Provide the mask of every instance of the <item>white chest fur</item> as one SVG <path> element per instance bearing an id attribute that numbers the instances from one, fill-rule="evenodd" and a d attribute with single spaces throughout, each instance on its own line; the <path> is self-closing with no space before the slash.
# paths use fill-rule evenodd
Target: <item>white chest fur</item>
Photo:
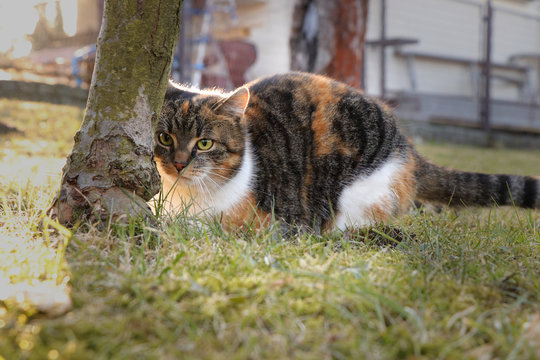
<path id="1" fill-rule="evenodd" d="M 339 211 L 336 217 L 335 227 L 343 231 L 348 227 L 362 227 L 374 223 L 374 219 L 372 211 L 375 207 L 388 213 L 392 212 L 397 200 L 392 188 L 392 184 L 399 172 L 402 166 L 402 161 L 398 159 L 392 159 L 369 175 L 358 179 L 344 188 L 338 200 L 338 207 Z"/>
<path id="2" fill-rule="evenodd" d="M 252 150 L 247 142 L 245 149 L 242 162 L 240 169 L 236 175 L 222 186 L 218 188 L 213 192 L 211 197 L 205 197 L 202 199 L 207 209 L 215 214 L 233 209 L 237 205 L 248 195 L 254 175 L 254 167 Z"/>

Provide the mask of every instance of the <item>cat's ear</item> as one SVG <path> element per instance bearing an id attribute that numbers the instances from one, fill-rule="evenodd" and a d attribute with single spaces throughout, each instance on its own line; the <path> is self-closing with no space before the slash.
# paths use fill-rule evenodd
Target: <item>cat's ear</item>
<path id="1" fill-rule="evenodd" d="M 237 116 L 241 117 L 244 113 L 249 101 L 250 94 L 248 88 L 244 87 L 241 87 L 232 94 L 218 103 L 214 110 L 217 112 L 225 113 L 230 115 Z"/>

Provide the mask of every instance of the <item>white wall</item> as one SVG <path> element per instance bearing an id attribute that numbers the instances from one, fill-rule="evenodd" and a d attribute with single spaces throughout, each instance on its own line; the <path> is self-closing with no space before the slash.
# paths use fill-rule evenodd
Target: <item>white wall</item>
<path id="1" fill-rule="evenodd" d="M 402 46 L 401 50 L 434 55 L 455 57 L 473 60 L 481 60 L 483 56 L 482 4 L 483 0 L 387 0 L 387 38 L 411 38 L 420 40 L 418 44 Z M 499 0 L 494 2 L 495 9 L 493 43 L 493 62 L 508 63 L 511 56 L 524 53 L 540 55 L 540 1 Z M 475 92 L 471 77 L 473 73 L 468 65 L 443 61 L 415 58 L 414 67 L 416 74 L 418 92 L 473 96 Z M 386 49 L 387 64 L 386 85 L 387 92 L 411 91 L 411 84 L 407 64 L 404 57 L 395 55 L 395 46 Z M 380 94 L 380 65 L 379 47 L 368 46 L 366 53 L 366 92 L 376 95 Z M 380 39 L 380 14 L 381 0 L 371 0 L 367 36 L 368 41 Z M 519 99 L 519 87 L 499 80 L 493 80 L 493 94 L 495 98 L 514 100 Z M 508 76 L 515 76 L 520 74 L 509 71 Z M 535 87 L 540 86 L 536 79 Z"/>
<path id="2" fill-rule="evenodd" d="M 443 55 L 473 58 L 480 58 L 480 8 L 477 4 L 461 3 L 448 0 L 387 0 L 387 37 L 407 37 L 416 38 L 421 41 L 414 46 L 415 51 L 428 52 Z"/>
<path id="3" fill-rule="evenodd" d="M 248 71 L 246 75 L 247 80 L 252 80 L 261 76 L 290 71 L 290 57 L 289 42 L 292 20 L 294 1 L 290 0 L 267 0 L 263 6 L 255 7 L 251 10 L 247 9 L 245 13 L 240 13 L 239 16 L 245 16 L 249 17 L 249 22 L 252 24 L 251 29 L 250 40 L 257 46 L 257 59 L 255 63 Z"/>

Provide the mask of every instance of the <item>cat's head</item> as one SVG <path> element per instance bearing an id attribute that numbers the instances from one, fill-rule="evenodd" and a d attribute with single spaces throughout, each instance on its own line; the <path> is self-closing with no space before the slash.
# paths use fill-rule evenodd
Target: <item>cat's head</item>
<path id="1" fill-rule="evenodd" d="M 238 171 L 242 163 L 244 153 L 246 136 L 246 126 L 243 120 L 243 114 L 249 100 L 249 90 L 243 86 L 228 96 L 214 92 L 200 92 L 169 85 L 155 134 L 155 160 L 163 182 L 180 186 L 200 186 L 207 190 L 213 187 L 219 187 L 233 177 Z"/>

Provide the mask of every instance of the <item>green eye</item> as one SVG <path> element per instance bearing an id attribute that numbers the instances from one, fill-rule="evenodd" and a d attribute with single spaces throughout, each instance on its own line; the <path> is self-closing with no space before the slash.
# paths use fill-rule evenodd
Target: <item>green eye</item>
<path id="1" fill-rule="evenodd" d="M 173 145 L 173 140 L 171 136 L 168 134 L 163 132 L 158 134 L 158 140 L 161 144 L 165 146 L 169 146 Z"/>
<path id="2" fill-rule="evenodd" d="M 204 150 L 202 151 L 209 150 L 213 145 L 213 141 L 209 139 L 202 139 L 198 141 L 196 145 L 199 150 Z"/>

